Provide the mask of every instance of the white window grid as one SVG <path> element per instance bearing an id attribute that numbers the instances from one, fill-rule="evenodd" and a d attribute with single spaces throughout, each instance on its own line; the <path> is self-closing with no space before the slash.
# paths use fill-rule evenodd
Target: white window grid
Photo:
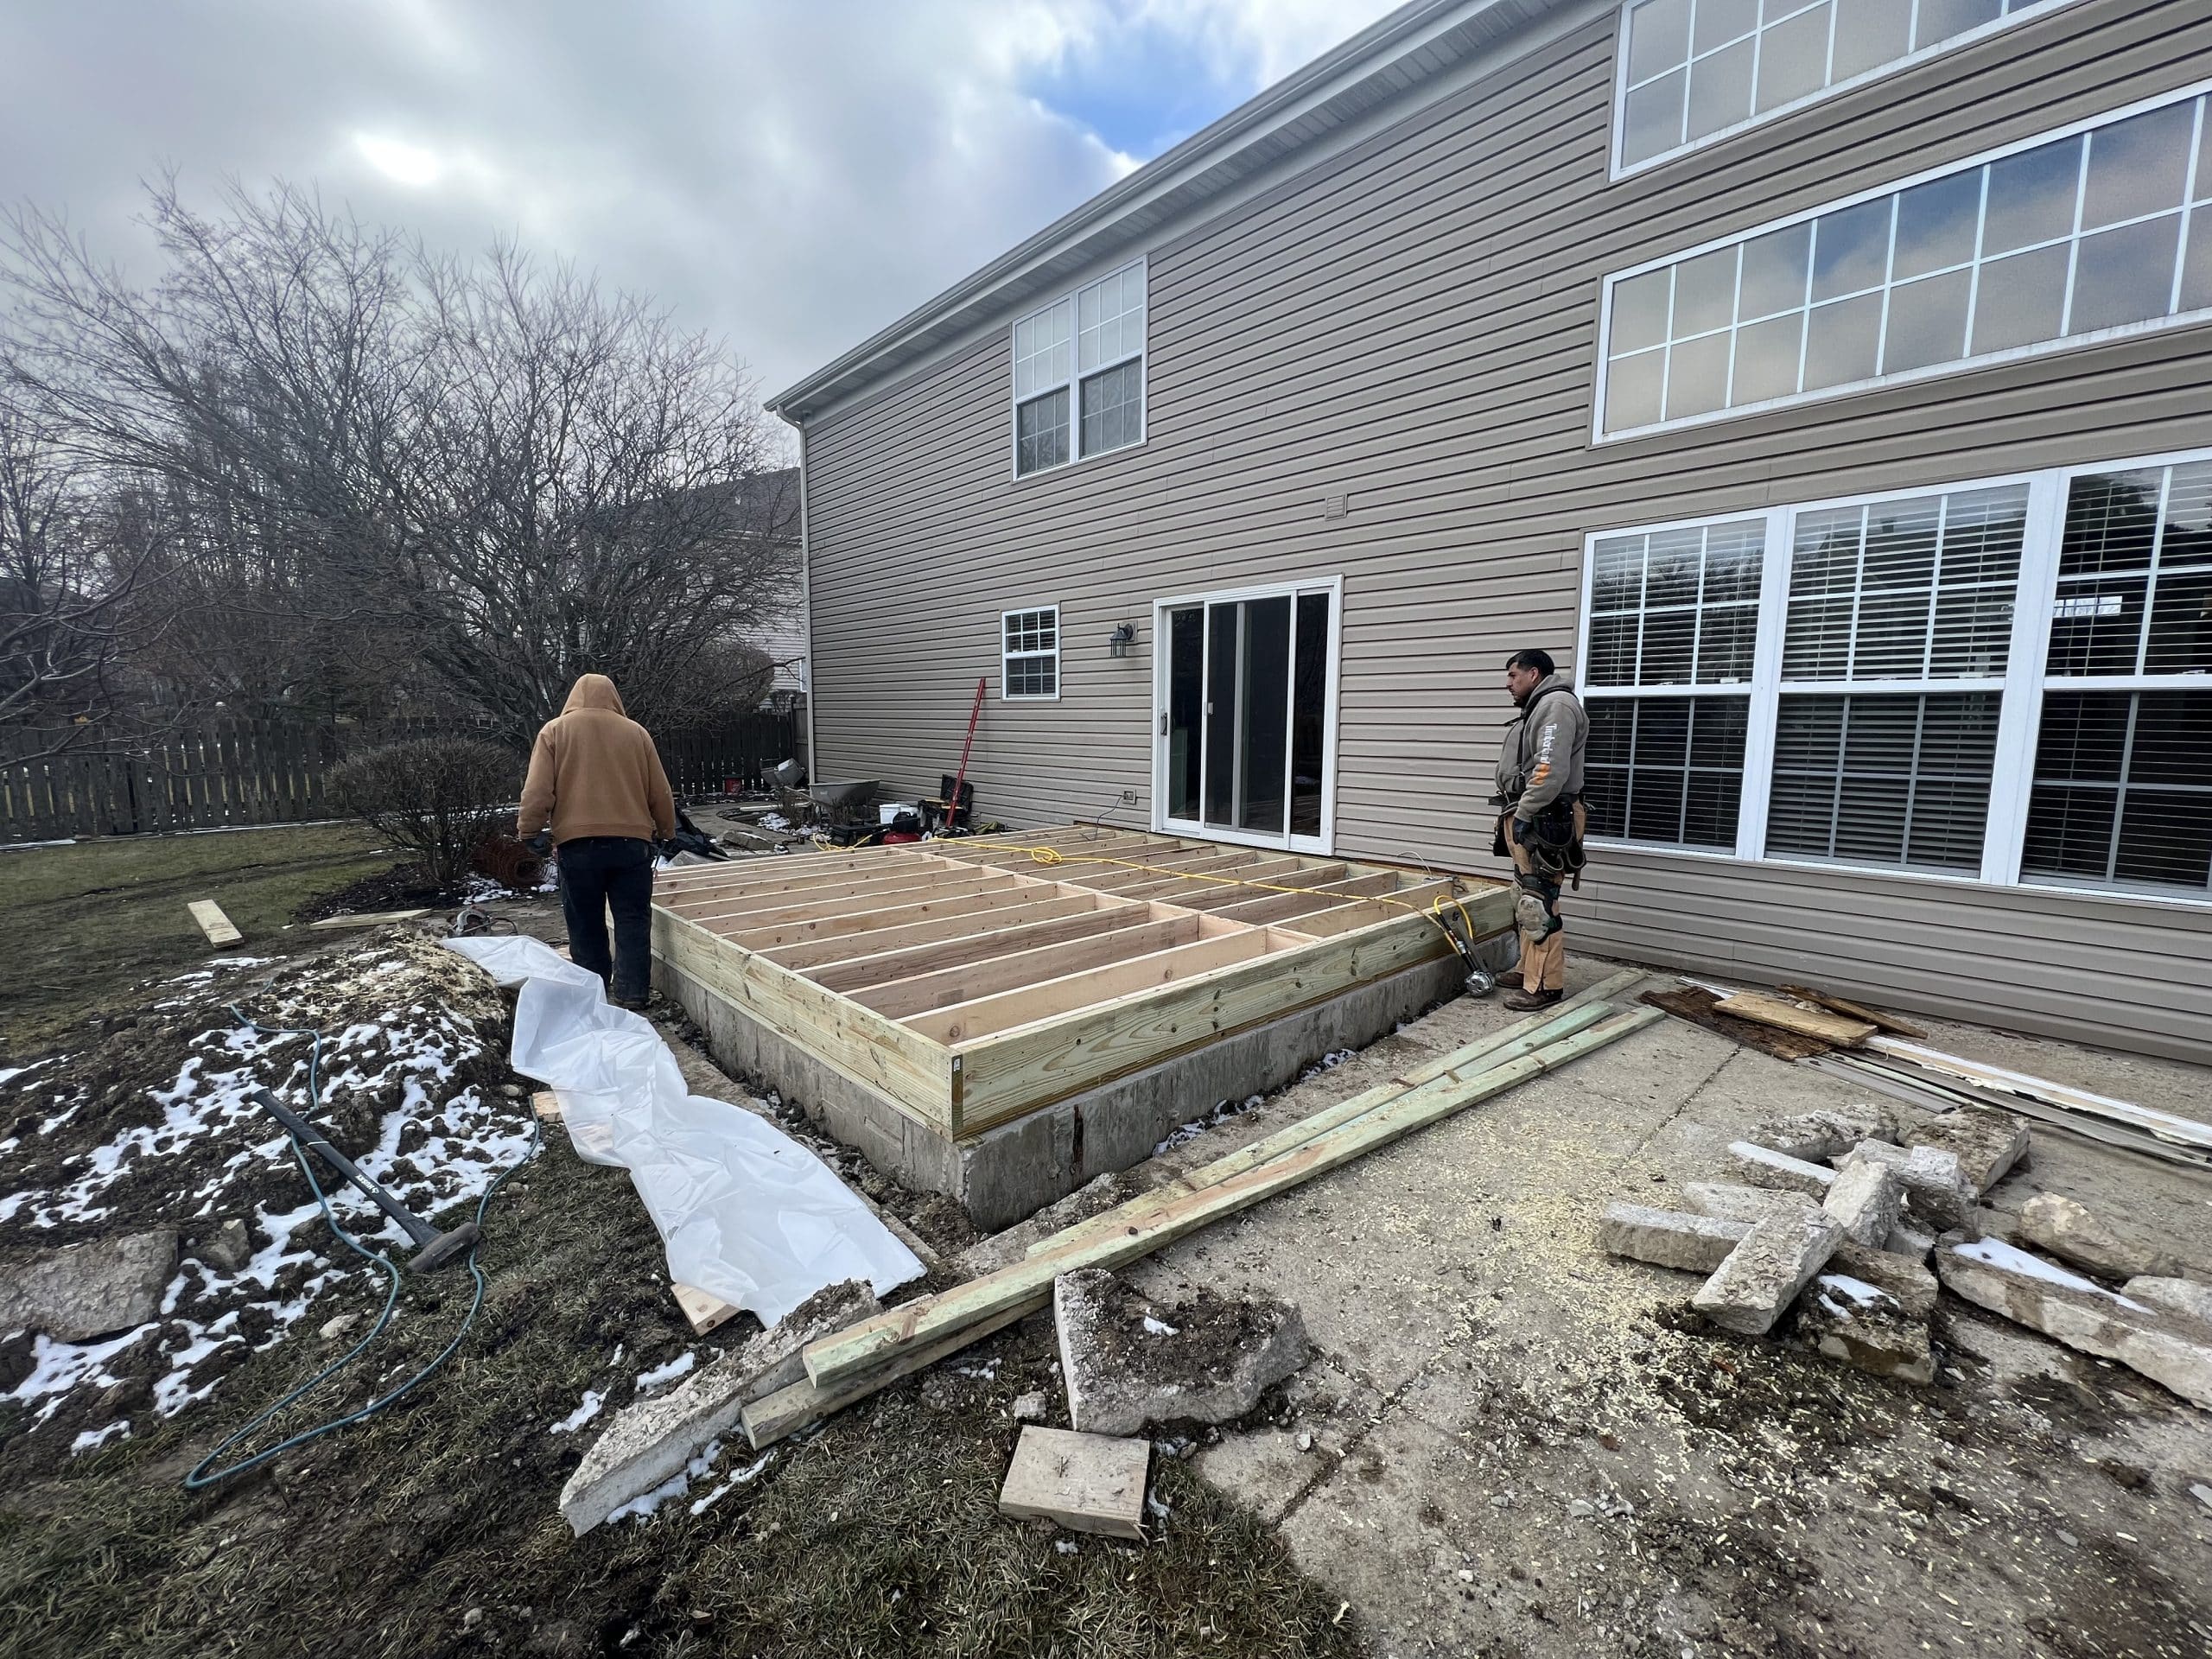
<path id="1" fill-rule="evenodd" d="M 1585 656 L 1586 683 L 1591 690 L 1640 690 L 1707 689 L 1750 683 L 1749 668 L 1735 672 L 1735 638 L 1745 621 L 1755 624 L 1764 521 L 1756 518 L 1719 521 L 1675 531 L 1603 537 L 1594 543 L 1591 633 L 1611 629 L 1624 642 L 1633 626 L 1636 645 L 1621 651 L 1631 671 L 1626 678 L 1593 678 L 1598 652 Z M 1751 560 L 1752 575 L 1745 588 L 1732 565 Z M 1688 577 L 1686 595 L 1680 588 L 1684 574 Z M 1631 568 L 1634 598 L 1627 594 Z"/>
<path id="2" fill-rule="evenodd" d="M 2180 588 L 2185 601 L 2188 589 L 2212 576 L 2212 559 L 2203 556 L 2174 557 L 2169 547 L 2171 524 L 2185 516 L 2212 521 L 2212 462 L 2144 470 L 2101 469 L 2099 474 L 2121 480 L 2154 478 L 2154 532 L 2140 560 L 2072 573 L 2060 568 L 2052 612 L 2053 621 L 2124 615 L 2126 600 L 2136 597 L 2140 611 L 2127 673 L 2148 674 L 2153 652 L 2170 645 L 2154 626 L 2161 612 L 2161 594 Z M 2055 644 L 2046 670 L 2054 683 L 2109 676 L 2109 672 L 2064 660 Z M 2212 663 L 2190 662 L 2183 671 L 2212 671 Z"/>
<path id="3" fill-rule="evenodd" d="M 2209 79 L 1808 211 L 1607 276 L 1601 302 L 1599 370 L 1592 424 L 1593 442 L 1605 442 L 1679 429 L 2212 318 L 2212 299 L 2200 303 L 2191 281 L 2212 282 L 2212 112 L 2208 112 Z M 2080 144 L 2069 227 L 2061 234 L 1986 249 L 1990 168 L 2012 157 L 2183 104 L 2190 106 L 2180 200 L 2145 212 L 2084 223 L 2095 140 Z M 2164 313 L 2131 321 L 2076 328 L 2081 254 L 2084 243 L 2168 219 L 2176 218 L 2173 262 Z M 2057 334 L 1976 352 L 1981 278 L 1993 266 L 2050 250 L 2063 250 L 2066 266 Z M 1972 255 L 1897 273 L 1898 203 L 1920 187 L 1978 175 Z M 1967 289 L 1961 327 L 1963 353 L 1899 365 L 1891 362 L 1891 319 L 1897 296 L 1931 295 L 1938 283 L 1963 278 Z M 1883 246 L 1878 272 L 1869 270 L 1856 284 L 1822 289 L 1819 224 L 1878 203 Z M 1822 385 L 1807 385 L 1816 318 L 1874 308 L 1872 372 Z M 1745 306 L 1744 278 L 1749 249 L 1771 237 L 1780 247 L 1805 226 L 1802 289 L 1779 304 Z M 1785 335 L 1794 323 L 1797 363 L 1789 390 L 1772 391 L 1750 383 L 1738 352 L 1748 331 L 1760 327 Z M 1633 284 L 1640 299 L 1664 289 L 1658 339 L 1614 350 L 1621 302 Z M 1659 417 L 1611 424 L 1608 401 L 1624 372 L 1648 381 L 1656 371 Z M 1675 412 L 1678 359 L 1722 371 L 1720 401 Z M 1726 316 L 1702 316 L 1700 287 L 1725 272 Z M 1699 266 L 1698 283 L 1685 293 L 1683 273 Z"/>
<path id="4" fill-rule="evenodd" d="M 1907 50 L 1881 60 L 1838 73 L 1838 38 L 1847 40 L 1851 21 L 1842 16 L 1851 0 L 1678 0 L 1685 15 L 1682 51 L 1638 63 L 1635 51 L 1637 21 L 1670 0 L 1627 0 L 1620 16 L 1611 154 L 1611 175 L 1618 179 L 1715 143 L 1834 94 L 1903 70 L 2068 4 L 2074 0 L 1998 0 L 1998 16 L 1972 27 L 1941 35 L 1942 10 L 1931 0 L 1886 0 L 1884 9 L 1901 16 Z M 1693 137 L 1688 132 L 1692 88 L 1700 66 L 1747 51 L 1748 113 Z M 1760 107 L 1759 98 L 1770 41 L 1784 31 L 1796 35 L 1809 29 L 1818 38 L 1819 84 Z M 1677 142 L 1633 159 L 1627 154 L 1630 97 L 1678 73 L 1684 78 L 1677 102 Z M 1701 14 L 1726 19 L 1700 33 Z"/>
<path id="5" fill-rule="evenodd" d="M 1032 312 L 1014 323 L 1010 467 L 1015 478 L 1028 477 L 1144 442 L 1144 364 L 1148 262 L 1140 258 Z M 1025 467 L 1020 442 L 1021 411 L 1026 404 L 1064 393 L 1065 435 L 1061 459 Z M 1087 410 L 1086 403 L 1095 397 L 1111 398 L 1113 409 Z M 1110 372 L 1135 364 L 1136 384 Z"/>
<path id="6" fill-rule="evenodd" d="M 1059 699 L 1059 607 L 1053 605 L 1001 612 L 1001 701 Z"/>
<path id="7" fill-rule="evenodd" d="M 1916 693 L 1992 690 L 2002 695 L 1980 867 L 1970 874 L 1883 866 L 1883 874 L 1935 881 L 2074 891 L 2102 899 L 2144 898 L 2163 905 L 2212 905 L 2167 887 L 2147 891 L 2075 884 L 2045 876 L 2024 882 L 2020 869 L 2044 690 L 2187 690 L 2212 695 L 2212 677 L 2203 673 L 2138 673 L 2061 677 L 2045 673 L 2045 655 L 2057 593 L 2056 574 L 2068 487 L 2077 478 L 2212 461 L 2211 448 L 1965 480 L 1938 486 L 1942 493 L 1962 494 L 2025 486 L 2029 499 L 2005 675 L 2001 678 L 1792 683 L 1789 693 Z M 1923 487 L 1776 505 L 1764 511 L 1764 563 L 1760 588 L 1760 621 L 1735 846 L 1719 849 L 1593 837 L 1599 845 L 1661 849 L 1673 855 L 1834 868 L 1835 861 L 1769 852 L 1767 830 L 1780 701 L 1785 692 L 1780 668 L 1796 521 L 1802 515 L 1924 496 L 1936 492 Z M 1714 518 L 1679 520 L 1591 533 L 1586 539 L 1577 663 L 1587 660 L 1596 543 L 1627 534 L 1670 532 L 1745 518 L 1740 513 Z M 1633 696 L 1712 695 L 1710 687 L 1639 688 Z M 1592 696 L 1623 695 L 1592 688 Z"/>

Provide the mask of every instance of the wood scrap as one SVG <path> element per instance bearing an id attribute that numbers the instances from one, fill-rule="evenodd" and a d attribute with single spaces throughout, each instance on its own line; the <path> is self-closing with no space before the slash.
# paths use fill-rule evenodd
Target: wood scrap
<path id="1" fill-rule="evenodd" d="M 208 944 L 214 946 L 227 946 L 242 943 L 243 936 L 230 920 L 216 901 L 210 899 L 189 901 L 188 908 L 194 922 L 200 926 Z"/>
<path id="2" fill-rule="evenodd" d="M 1883 1032 L 1915 1039 L 1926 1039 L 1927 1031 L 1882 1011 L 1813 988 L 1784 984 L 1779 988 L 1784 995 L 1843 1015 L 1867 1022 Z"/>
<path id="3" fill-rule="evenodd" d="M 547 1125 L 558 1125 L 563 1121 L 563 1109 L 557 1091 L 550 1090 L 534 1091 L 531 1097 L 531 1106 L 536 1117 Z"/>
<path id="4" fill-rule="evenodd" d="M 384 912 L 368 913 L 349 913 L 328 916 L 308 924 L 309 928 L 315 930 L 334 930 L 366 927 L 414 920 L 432 913 L 428 908 L 411 908 Z"/>
<path id="5" fill-rule="evenodd" d="M 695 1334 L 703 1335 L 717 1328 L 736 1316 L 742 1310 L 702 1290 L 679 1281 L 671 1281 L 671 1290 L 679 1307 Z"/>
<path id="6" fill-rule="evenodd" d="M 1018 1519 L 1039 1519 L 1079 1531 L 1142 1541 L 1145 1493 L 1152 1446 L 1148 1439 L 1105 1436 L 1029 1425 L 1023 1428 L 1001 1491 L 1000 1512 Z"/>
<path id="7" fill-rule="evenodd" d="M 1640 999 L 1645 1003 L 1745 1046 L 1784 1060 L 1796 1061 L 1834 1052 L 1832 1045 L 1816 1039 L 1717 1012 L 1724 996 L 1701 986 L 1688 986 L 1680 990 L 1645 992 Z"/>
<path id="8" fill-rule="evenodd" d="M 1813 1038 L 1835 1047 L 1853 1047 L 1876 1034 L 1878 1027 L 1866 1020 L 1848 1017 L 1823 1009 L 1801 1007 L 1796 1003 L 1745 990 L 1731 995 L 1717 1004 L 1719 1013 Z"/>

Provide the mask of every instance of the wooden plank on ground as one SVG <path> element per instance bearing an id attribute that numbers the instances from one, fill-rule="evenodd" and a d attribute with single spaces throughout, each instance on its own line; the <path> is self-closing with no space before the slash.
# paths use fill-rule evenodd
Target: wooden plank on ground
<path id="1" fill-rule="evenodd" d="M 1114 1437 L 1051 1428 L 1032 1424 L 1023 1428 L 1003 1483 L 999 1504 L 1001 1513 L 1019 1519 L 1042 1519 L 1073 1530 L 1141 1541 L 1146 1488 L 1152 1448 L 1149 1439 Z"/>
<path id="2" fill-rule="evenodd" d="M 324 918 L 308 925 L 312 930 L 337 930 L 372 926 L 417 919 L 433 912 L 426 908 L 414 908 L 384 912 L 341 914 Z"/>
<path id="3" fill-rule="evenodd" d="M 1721 997 L 1700 987 L 1686 987 L 1677 990 L 1649 990 L 1641 997 L 1642 1001 L 1741 1044 L 1780 1058 L 1793 1061 L 1834 1052 L 1830 1043 L 1717 1012 Z"/>
<path id="4" fill-rule="evenodd" d="M 671 1289 L 679 1307 L 695 1334 L 703 1335 L 715 1329 L 733 1318 L 741 1310 L 700 1289 L 678 1281 L 671 1281 Z"/>
<path id="5" fill-rule="evenodd" d="M 193 918 L 200 928 L 210 945 L 225 946 L 239 944 L 244 937 L 232 923 L 216 901 L 210 899 L 191 900 L 188 908 Z"/>
<path id="6" fill-rule="evenodd" d="M 1738 992 L 1719 1001 L 1716 1010 L 1723 1014 L 1784 1030 L 1840 1047 L 1854 1046 L 1876 1033 L 1877 1027 L 1869 1022 L 1821 1009 L 1804 1009 L 1793 1003 L 1754 992 Z"/>
<path id="7" fill-rule="evenodd" d="M 1845 1016 L 1866 1021 L 1884 1032 L 1911 1039 L 1925 1040 L 1927 1031 L 1886 1013 L 1809 988 L 1785 985 L 1779 988 L 1784 994 Z"/>

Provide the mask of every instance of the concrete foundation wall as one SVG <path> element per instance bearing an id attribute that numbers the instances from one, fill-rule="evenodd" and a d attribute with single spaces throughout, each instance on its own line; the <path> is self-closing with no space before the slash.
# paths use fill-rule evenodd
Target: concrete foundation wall
<path id="1" fill-rule="evenodd" d="M 958 1200 L 977 1227 L 990 1232 L 1011 1225 L 1096 1177 L 1141 1162 L 1172 1129 L 1210 1112 L 1217 1103 L 1281 1089 L 1328 1052 L 1362 1046 L 1459 993 L 1462 969 L 1454 957 L 1414 968 L 1167 1059 L 962 1141 L 951 1141 L 899 1108 L 878 1089 L 818 1058 L 684 972 L 657 959 L 656 986 L 690 1014 L 719 1065 L 773 1090 L 889 1177 L 914 1190 L 944 1193 Z M 1514 952 L 1510 938 L 1489 942 L 1484 954 L 1501 966 Z"/>

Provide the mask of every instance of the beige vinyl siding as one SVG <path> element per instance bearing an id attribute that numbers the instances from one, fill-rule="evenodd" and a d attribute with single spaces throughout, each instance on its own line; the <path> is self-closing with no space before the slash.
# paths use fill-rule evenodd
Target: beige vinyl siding
<path id="1" fill-rule="evenodd" d="M 982 811 L 1020 826 L 1093 816 L 1150 823 L 1154 600 L 1261 582 L 1341 575 L 1344 589 L 1335 829 L 1338 853 L 1488 870 L 1485 792 L 1504 708 L 1499 663 L 1524 643 L 1572 653 L 1584 536 L 1605 528 L 2153 453 L 2212 440 L 2212 328 L 2181 328 L 1593 448 L 1589 435 L 1599 290 L 1605 273 L 2202 79 L 2212 57 L 2212 9 L 2142 0 L 2090 0 L 1620 181 L 1607 181 L 1613 13 L 1204 225 L 1149 247 L 1147 443 L 1033 479 L 1011 478 L 1008 327 L 995 327 L 931 365 L 809 423 L 806 451 L 818 775 L 881 777 L 893 793 L 923 793 L 955 766 L 977 676 L 992 679 L 971 766 Z M 2048 991 L 2008 1022 L 2117 1041 L 2137 1012 L 2124 994 L 2102 995 L 2052 943 L 2112 914 L 2141 918 L 2147 981 L 2202 970 L 2212 910 L 1945 887 L 1942 914 L 1974 917 L 1971 982 L 2040 954 Z M 1570 930 L 1590 948 L 1689 960 L 1700 937 L 1733 937 L 1797 891 L 1891 895 L 1930 886 L 1907 879 L 1601 853 L 1605 900 L 1568 900 Z M 1837 912 L 1807 904 L 1793 927 L 1802 955 L 1785 970 L 1881 988 L 1885 974 L 1923 971 L 1904 931 L 1865 940 Z M 1061 699 L 1011 704 L 997 699 L 999 612 L 1052 602 L 1062 607 Z M 2192 1005 L 2160 1040 L 2212 1055 L 2212 1009 Z M 1712 913 L 1685 903 L 1684 863 L 1726 880 Z M 1105 639 L 1124 620 L 1140 631 L 1128 658 L 1109 658 Z M 1325 518 L 1323 497 L 1343 490 L 1350 514 Z"/>

